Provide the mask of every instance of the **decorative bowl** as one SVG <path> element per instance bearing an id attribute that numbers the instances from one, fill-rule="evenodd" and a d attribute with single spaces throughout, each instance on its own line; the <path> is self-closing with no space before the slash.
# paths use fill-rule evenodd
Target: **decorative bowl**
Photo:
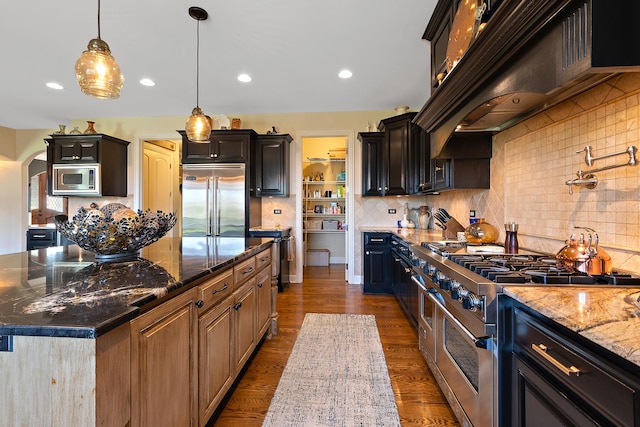
<path id="1" fill-rule="evenodd" d="M 160 211 L 134 211 L 120 203 L 112 203 L 106 204 L 100 208 L 93 202 L 88 209 L 82 206 L 70 221 L 66 215 L 56 216 L 56 228 L 65 237 L 83 249 L 95 253 L 98 259 L 118 258 L 137 255 L 139 250 L 163 237 L 175 224 L 177 219 L 174 213 L 165 214 Z"/>

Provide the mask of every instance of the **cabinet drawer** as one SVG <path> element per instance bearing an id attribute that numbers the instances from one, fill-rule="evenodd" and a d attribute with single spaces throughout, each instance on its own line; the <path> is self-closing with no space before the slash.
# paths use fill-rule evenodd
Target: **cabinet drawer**
<path id="1" fill-rule="evenodd" d="M 32 241 L 48 241 L 52 243 L 56 241 L 56 230 L 53 229 L 49 230 L 35 230 L 29 229 L 31 230 L 27 230 L 27 238 Z"/>
<path id="2" fill-rule="evenodd" d="M 255 257 L 250 257 L 252 258 L 246 260 L 239 264 L 234 267 L 234 280 L 236 289 L 247 279 L 252 276 L 256 269 L 256 264 Z"/>
<path id="3" fill-rule="evenodd" d="M 365 243 L 364 241 L 365 246 L 380 245 L 389 245 L 391 241 L 391 234 L 387 233 L 371 233 L 367 232 L 364 237 Z"/>
<path id="4" fill-rule="evenodd" d="M 514 352 L 527 359 L 533 361 L 533 365 L 538 367 L 545 378 L 551 378 L 554 383 L 559 384 L 604 416 L 606 420 L 615 420 L 614 425 L 635 425 L 639 415 L 634 408 L 640 407 L 639 385 L 617 367 L 614 361 L 610 361 L 588 350 L 564 334 L 516 307 L 514 311 Z M 581 406 L 580 402 L 573 402 Z"/>
<path id="5" fill-rule="evenodd" d="M 200 285 L 199 286 L 199 298 L 202 303 L 202 307 L 198 308 L 201 313 L 211 308 L 217 303 L 229 295 L 230 295 L 233 287 L 234 273 L 233 269 L 231 269 L 226 272 Z"/>
<path id="6" fill-rule="evenodd" d="M 255 259 L 256 265 L 256 270 L 260 270 L 271 262 L 271 248 L 264 250 L 257 255 L 256 255 Z"/>

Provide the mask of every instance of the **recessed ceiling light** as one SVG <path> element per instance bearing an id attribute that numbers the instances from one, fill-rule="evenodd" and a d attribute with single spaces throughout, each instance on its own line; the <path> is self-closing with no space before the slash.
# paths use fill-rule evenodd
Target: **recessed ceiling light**
<path id="1" fill-rule="evenodd" d="M 252 81 L 251 75 L 250 77 L 248 74 L 242 74 L 238 75 L 237 79 L 241 82 L 247 83 Z"/>
<path id="2" fill-rule="evenodd" d="M 60 90 L 64 89 L 64 87 L 58 83 L 54 82 L 49 82 L 45 84 L 47 85 L 46 86 L 52 89 Z"/>
<path id="3" fill-rule="evenodd" d="M 150 87 L 155 86 L 155 82 L 152 79 L 148 78 L 143 78 L 139 81 L 141 85 L 148 86 Z"/>
<path id="4" fill-rule="evenodd" d="M 350 70 L 344 69 L 339 72 L 338 76 L 343 79 L 351 78 L 352 77 L 352 73 Z"/>

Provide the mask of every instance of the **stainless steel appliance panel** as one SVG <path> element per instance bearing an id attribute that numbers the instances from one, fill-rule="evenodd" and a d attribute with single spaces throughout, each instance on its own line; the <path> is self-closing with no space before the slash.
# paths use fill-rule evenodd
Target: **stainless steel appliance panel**
<path id="1" fill-rule="evenodd" d="M 438 333 L 437 344 L 437 365 L 446 380 L 448 385 L 464 410 L 466 415 L 474 426 L 492 426 L 496 424 L 493 408 L 494 384 L 494 375 L 496 371 L 495 361 L 492 350 L 494 345 L 492 338 L 476 338 L 441 305 L 437 304 Z"/>
<path id="2" fill-rule="evenodd" d="M 101 169 L 100 164 L 53 164 L 52 169 L 52 195 L 101 195 Z"/>
<path id="3" fill-rule="evenodd" d="M 183 236 L 245 236 L 248 225 L 245 222 L 245 178 L 245 164 L 212 164 L 210 165 L 190 165 L 183 169 L 182 201 L 183 205 Z"/>

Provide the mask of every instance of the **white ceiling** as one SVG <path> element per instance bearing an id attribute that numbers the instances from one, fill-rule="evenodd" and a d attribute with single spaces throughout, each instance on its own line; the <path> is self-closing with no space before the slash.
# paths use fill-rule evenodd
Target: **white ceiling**
<path id="1" fill-rule="evenodd" d="M 200 105 L 206 114 L 252 114 L 302 112 L 389 110 L 402 105 L 419 110 L 429 96 L 429 44 L 421 38 L 437 0 L 201 0 L 197 2 L 181 0 L 103 0 L 101 4 L 101 38 L 108 43 L 125 77 L 125 84 L 119 100 L 98 100 L 82 94 L 75 79 L 74 65 L 90 39 L 97 37 L 97 0 L 23 0 L 2 2 L 0 6 L 0 54 L 3 59 L 0 71 L 0 126 L 16 129 L 50 129 L 73 119 L 154 116 L 188 116 L 196 103 L 196 22 L 188 14 L 189 6 L 201 6 L 209 12 L 209 19 L 200 23 Z M 254 81 L 244 85 L 235 79 L 242 72 L 250 74 Z M 343 68 L 351 69 L 353 77 L 347 80 L 338 79 L 337 74 Z M 55 91 L 44 86 L 50 80 L 64 85 L 64 91 Z M 153 89 L 137 83 L 143 76 L 156 80 Z"/>

